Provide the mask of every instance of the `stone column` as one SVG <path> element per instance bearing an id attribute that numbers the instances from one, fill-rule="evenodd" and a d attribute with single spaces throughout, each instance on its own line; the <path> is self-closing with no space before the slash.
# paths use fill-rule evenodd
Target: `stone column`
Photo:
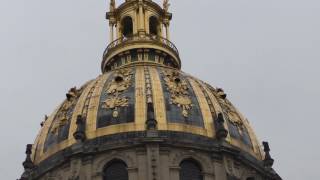
<path id="1" fill-rule="evenodd" d="M 138 177 L 138 168 L 132 167 L 130 167 L 126 170 L 128 170 L 128 176 L 129 180 L 139 180 Z"/>
<path id="2" fill-rule="evenodd" d="M 142 0 L 140 0 L 139 5 L 139 28 L 138 32 L 141 33 L 145 32 L 145 27 L 143 26 L 145 26 L 144 22 L 145 24 L 144 19 L 143 4 Z"/>
<path id="3" fill-rule="evenodd" d="M 159 149 L 159 145 L 157 144 L 151 144 L 147 145 L 147 151 L 148 169 L 148 180 L 160 180 L 160 170 L 159 172 L 160 166 Z"/>
<path id="4" fill-rule="evenodd" d="M 169 160 L 170 162 L 169 153 L 170 153 L 168 148 L 160 148 L 160 165 L 159 169 L 160 175 L 161 180 L 170 180 L 170 172 L 169 168 L 170 164 Z"/>
<path id="5" fill-rule="evenodd" d="M 113 42 L 114 40 L 114 24 L 109 23 L 111 24 L 109 24 L 110 32 L 110 42 Z"/>
<path id="6" fill-rule="evenodd" d="M 214 168 L 214 172 L 216 177 L 220 177 L 219 178 L 219 180 L 227 180 L 227 176 L 226 175 L 227 173 L 224 165 L 222 160 L 213 160 Z M 217 180 L 218 180 L 218 179 L 214 179 Z"/>
<path id="7" fill-rule="evenodd" d="M 80 170 L 80 180 L 84 180 L 93 179 L 91 178 L 93 173 L 92 171 L 93 167 L 92 168 L 93 162 L 93 156 L 88 156 L 84 158 L 82 158 L 82 166 Z"/>
<path id="8" fill-rule="evenodd" d="M 169 23 L 167 23 L 166 25 L 165 23 L 166 35 L 166 39 L 170 40 L 170 34 L 169 27 Z"/>
<path id="9" fill-rule="evenodd" d="M 117 39 L 121 37 L 122 36 L 121 32 L 120 27 L 121 26 L 120 21 L 117 21 L 116 27 L 117 33 Z"/>
<path id="10" fill-rule="evenodd" d="M 146 158 L 147 160 L 146 156 L 146 152 L 145 148 L 140 148 L 136 150 L 137 157 L 138 173 L 138 180 L 148 180 L 147 177 L 147 169 L 146 165 L 147 163 Z"/>

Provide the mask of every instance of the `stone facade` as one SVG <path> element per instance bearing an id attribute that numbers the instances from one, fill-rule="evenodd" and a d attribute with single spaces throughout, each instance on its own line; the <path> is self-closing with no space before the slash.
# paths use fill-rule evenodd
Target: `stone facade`
<path id="1" fill-rule="evenodd" d="M 181 162 L 185 160 L 192 160 L 200 164 L 203 180 L 247 180 L 247 178 L 253 178 L 256 180 L 266 180 L 279 179 L 272 169 L 266 167 L 249 154 L 243 152 L 239 149 L 228 144 L 222 141 L 211 141 L 210 139 L 200 136 L 188 134 L 180 134 L 174 133 L 168 134 L 165 132 L 152 132 L 152 137 L 148 137 L 148 133 L 132 133 L 120 135 L 116 135 L 102 138 L 93 142 L 79 142 L 63 152 L 54 155 L 50 158 L 40 163 L 38 168 L 30 175 L 31 179 L 48 180 L 52 179 L 71 180 L 75 179 L 84 180 L 103 180 L 104 170 L 105 166 L 110 162 L 117 160 L 126 164 L 129 180 L 180 180 Z M 187 139 L 182 139 L 177 142 L 177 138 L 172 138 L 175 137 L 183 136 Z M 189 139 L 198 139 L 193 144 Z"/>

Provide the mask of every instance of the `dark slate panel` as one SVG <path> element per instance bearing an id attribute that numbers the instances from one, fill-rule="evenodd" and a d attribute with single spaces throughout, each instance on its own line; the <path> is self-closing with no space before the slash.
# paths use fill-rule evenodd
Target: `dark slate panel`
<path id="1" fill-rule="evenodd" d="M 240 140 L 240 134 L 237 127 L 231 123 L 227 120 L 227 122 L 226 120 L 229 130 L 230 136 L 232 137 Z"/>
<path id="2" fill-rule="evenodd" d="M 75 103 L 71 106 L 67 113 L 67 117 L 68 119 L 66 124 L 62 126 L 58 129 L 58 133 L 54 134 L 55 133 L 51 133 L 52 127 L 55 121 L 59 121 L 60 120 L 56 118 L 58 117 L 55 117 L 53 123 L 52 123 L 50 128 L 46 139 L 44 145 L 44 151 L 45 151 L 53 145 L 55 145 L 61 143 L 62 141 L 67 140 L 69 136 L 70 124 L 74 109 L 76 104 L 77 104 L 78 100 L 78 98 Z M 60 111 L 59 109 L 58 113 Z"/>
<path id="3" fill-rule="evenodd" d="M 155 59 L 155 50 L 151 49 L 149 53 L 149 61 L 153 61 L 154 63 Z"/>
<path id="4" fill-rule="evenodd" d="M 244 126 L 242 129 L 240 134 L 239 129 L 239 128 L 228 121 L 226 121 L 228 126 L 229 132 L 231 137 L 237 139 L 243 143 L 244 144 L 251 148 L 253 147 L 251 142 L 249 134 L 246 128 Z"/>
<path id="5" fill-rule="evenodd" d="M 246 128 L 244 128 L 242 135 L 242 140 L 244 143 L 245 144 L 250 147 L 253 148 L 253 146 L 248 132 Z"/>
<path id="6" fill-rule="evenodd" d="M 137 50 L 135 49 L 136 50 L 132 50 L 130 51 L 131 55 L 131 61 L 134 62 L 138 60 Z"/>
<path id="7" fill-rule="evenodd" d="M 108 86 L 112 81 L 115 77 L 115 73 L 111 74 L 109 78 L 106 82 L 103 89 L 100 99 L 100 100 L 97 119 L 97 128 L 101 128 L 112 125 L 118 124 L 129 123 L 134 121 L 135 115 L 135 71 L 133 68 L 132 71 L 131 86 L 120 95 L 119 97 L 127 97 L 130 104 L 126 107 L 120 107 L 118 108 L 119 116 L 115 118 L 112 114 L 113 114 L 113 110 L 111 109 L 106 109 L 101 106 L 103 106 L 103 102 L 108 99 L 110 95 L 108 95 L 106 91 L 107 91 Z"/>
<path id="8" fill-rule="evenodd" d="M 185 79 L 188 84 L 189 91 L 188 89 L 188 91 L 193 104 L 192 108 L 188 111 L 190 116 L 186 117 L 185 118 L 182 114 L 182 108 L 181 108 L 176 105 L 171 103 L 171 94 L 167 87 L 167 86 L 164 79 L 165 76 L 161 69 L 158 69 L 158 70 L 160 77 L 162 87 L 165 100 L 166 112 L 167 120 L 172 123 L 179 123 L 192 125 L 202 127 L 204 127 L 204 124 L 202 115 L 199 104 L 192 88 L 189 82 L 186 77 L 184 77 L 182 73 L 181 75 L 181 79 Z"/>
<path id="9" fill-rule="evenodd" d="M 47 137 L 44 144 L 44 152 L 46 152 L 48 148 L 52 146 L 53 145 L 57 144 L 58 142 L 58 137 L 57 135 L 50 132 L 50 128 L 51 129 L 50 127 L 48 134 L 47 133 Z"/>

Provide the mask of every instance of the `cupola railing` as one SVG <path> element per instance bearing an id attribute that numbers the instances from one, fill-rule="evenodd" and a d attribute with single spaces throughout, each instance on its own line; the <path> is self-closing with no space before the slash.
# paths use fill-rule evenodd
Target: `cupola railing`
<path id="1" fill-rule="evenodd" d="M 136 42 L 143 43 L 150 43 L 164 47 L 169 49 L 174 52 L 177 56 L 179 56 L 179 52 L 177 48 L 172 42 L 167 39 L 156 35 L 152 35 L 148 34 L 142 36 L 137 34 L 134 35 L 126 37 L 124 36 L 115 40 L 108 45 L 104 52 L 103 56 L 104 58 L 108 56 L 113 50 L 126 45 L 136 43 Z"/>

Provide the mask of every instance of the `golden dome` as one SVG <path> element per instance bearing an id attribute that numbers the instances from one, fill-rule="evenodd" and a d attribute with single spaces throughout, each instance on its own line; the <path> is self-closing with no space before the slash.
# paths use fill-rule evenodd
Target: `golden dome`
<path id="1" fill-rule="evenodd" d="M 137 65 L 121 68 L 107 72 L 95 79 L 90 81 L 80 88 L 72 88 L 67 94 L 67 98 L 45 122 L 34 144 L 34 162 L 37 164 L 54 154 L 76 144 L 79 139 L 88 141 L 102 137 L 121 133 L 136 132 L 145 132 L 149 130 L 180 132 L 203 136 L 215 140 L 219 139 L 219 126 L 218 122 L 220 113 L 225 121 L 223 128 L 229 132 L 225 140 L 232 145 L 251 154 L 257 159 L 262 160 L 262 156 L 258 142 L 248 122 L 236 109 L 228 100 L 222 90 L 211 86 L 202 81 L 176 69 L 158 65 L 151 64 L 149 65 Z M 85 121 L 82 131 L 84 136 L 77 136 L 77 130 L 79 130 L 79 120 Z"/>
<path id="2" fill-rule="evenodd" d="M 101 66 L 103 74 L 79 88 L 74 87 L 69 90 L 64 101 L 50 116 L 46 117 L 35 143 L 27 146 L 27 157 L 24 163 L 25 171 L 22 177 L 39 177 L 80 154 L 84 157 L 112 151 L 117 151 L 121 148 L 134 148 L 137 144 L 144 145 L 148 143 L 160 143 L 163 147 L 178 145 L 185 148 L 202 150 L 210 152 L 212 157 L 220 152 L 234 155 L 238 158 L 242 157 L 246 162 L 252 162 L 254 167 L 262 172 L 267 168 L 267 175 L 274 160 L 270 157 L 268 144 L 264 142 L 265 154 L 260 148 L 259 143 L 247 119 L 243 117 L 227 98 L 223 90 L 212 86 L 200 80 L 181 71 L 181 63 L 178 50 L 170 40 L 169 26 L 172 14 L 168 12 L 168 1 L 164 0 L 164 8 L 149 0 L 126 0 L 123 4 L 116 8 L 115 1 L 111 0 L 110 7 L 107 17 L 109 21 L 111 42 L 104 52 Z"/>

